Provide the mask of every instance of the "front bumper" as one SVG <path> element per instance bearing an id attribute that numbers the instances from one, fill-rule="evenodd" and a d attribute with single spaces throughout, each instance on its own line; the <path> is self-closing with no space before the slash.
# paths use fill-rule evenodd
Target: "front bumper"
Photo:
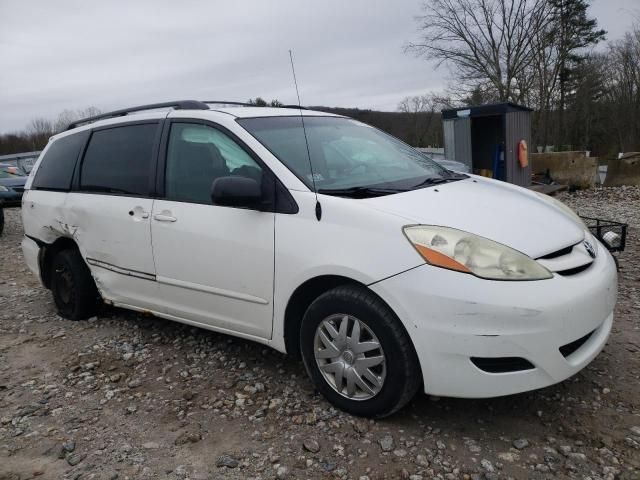
<path id="1" fill-rule="evenodd" d="M 369 286 L 386 301 L 403 322 L 414 344 L 421 364 L 425 392 L 435 395 L 472 398 L 501 396 L 536 389 L 557 383 L 577 373 L 595 358 L 604 346 L 611 330 L 617 291 L 617 274 L 613 258 L 604 248 L 600 248 L 598 256 L 588 269 L 580 273 L 566 277 L 556 274 L 550 280 L 516 282 L 483 280 L 474 276 L 424 265 Z M 471 361 L 471 357 L 494 358 L 519 357 L 531 363 L 534 368 L 503 373 L 490 373 L 479 368 Z M 572 353 L 565 357 L 560 348 L 590 334 L 589 338 Z"/>

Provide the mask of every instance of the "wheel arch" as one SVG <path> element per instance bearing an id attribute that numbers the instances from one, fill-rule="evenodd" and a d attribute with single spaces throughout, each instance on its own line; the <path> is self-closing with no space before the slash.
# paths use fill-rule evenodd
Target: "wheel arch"
<path id="1" fill-rule="evenodd" d="M 324 293 L 336 287 L 344 285 L 354 285 L 365 289 L 386 305 L 394 314 L 411 339 L 413 344 L 413 339 L 405 324 L 394 309 L 376 292 L 371 289 L 365 284 L 350 277 L 339 275 L 321 275 L 308 279 L 296 288 L 290 297 L 285 310 L 284 317 L 284 343 L 287 354 L 291 355 L 295 357 L 300 357 L 299 335 L 302 318 L 304 314 L 313 301 Z"/>

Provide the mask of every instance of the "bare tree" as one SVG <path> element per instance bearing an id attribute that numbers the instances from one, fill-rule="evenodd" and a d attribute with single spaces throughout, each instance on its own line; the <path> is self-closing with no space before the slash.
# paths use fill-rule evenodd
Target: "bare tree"
<path id="1" fill-rule="evenodd" d="M 539 142 L 545 145 L 549 144 L 552 119 L 552 113 L 558 91 L 560 74 L 562 67 L 560 38 L 558 29 L 551 23 L 533 33 L 531 37 L 533 61 L 525 74 L 532 82 L 532 87 L 528 92 L 527 105 L 537 110 L 538 114 L 534 116 L 534 126 Z"/>
<path id="2" fill-rule="evenodd" d="M 52 135 L 54 131 L 51 121 L 47 119 L 42 117 L 38 117 L 31 120 L 27 126 L 26 130 L 28 134 L 37 135 Z"/>
<path id="3" fill-rule="evenodd" d="M 455 68 L 456 82 L 471 91 L 481 84 L 490 84 L 498 101 L 523 101 L 528 87 L 522 80 L 533 61 L 533 47 L 531 37 L 546 26 L 549 20 L 550 11 L 546 0 L 432 0 L 424 5 L 424 15 L 419 19 L 422 37 L 419 42 L 409 44 L 407 50 L 437 61 L 438 66 L 446 62 Z"/>
<path id="4" fill-rule="evenodd" d="M 438 122 L 433 122 L 436 115 L 441 109 L 450 105 L 449 99 L 434 93 L 429 93 L 424 95 L 412 96 L 405 97 L 398 105 L 398 110 L 406 114 L 410 119 L 410 123 L 413 130 L 409 136 L 410 143 L 416 146 L 425 146 L 428 137 L 437 144 L 437 135 L 433 130 L 433 126 Z M 439 123 L 437 126 L 439 132 Z"/>
<path id="5" fill-rule="evenodd" d="M 632 32 L 627 32 L 624 38 L 610 44 L 608 55 L 609 62 L 607 70 L 605 91 L 607 100 L 611 107 L 611 122 L 615 127 L 618 151 L 632 151 L 640 148 L 640 26 L 636 26 Z"/>
<path id="6" fill-rule="evenodd" d="M 53 125 L 51 121 L 45 118 L 40 117 L 31 120 L 27 126 L 26 133 L 30 140 L 30 148 L 35 150 L 46 144 L 51 136 L 55 133 Z"/>
<path id="7" fill-rule="evenodd" d="M 68 127 L 68 125 L 82 118 L 86 118 L 100 114 L 102 112 L 98 108 L 91 106 L 84 109 L 74 110 L 64 109 L 58 116 L 53 124 L 54 129 L 56 133 L 63 131 Z"/>

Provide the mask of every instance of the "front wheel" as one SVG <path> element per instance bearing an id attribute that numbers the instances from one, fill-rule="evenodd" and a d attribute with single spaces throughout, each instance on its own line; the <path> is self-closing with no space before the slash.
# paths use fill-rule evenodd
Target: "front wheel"
<path id="1" fill-rule="evenodd" d="M 315 300 L 304 315 L 300 335 L 302 358 L 309 375 L 320 392 L 335 406 L 352 414 L 369 417 L 384 417 L 392 414 L 408 403 L 415 394 L 421 382 L 418 360 L 412 343 L 403 326 L 393 312 L 375 295 L 364 287 L 356 286 L 340 286 L 325 293 Z"/>

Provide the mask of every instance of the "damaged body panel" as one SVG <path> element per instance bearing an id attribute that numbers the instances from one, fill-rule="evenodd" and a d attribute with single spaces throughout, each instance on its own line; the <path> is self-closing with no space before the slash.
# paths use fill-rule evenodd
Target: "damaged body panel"
<path id="1" fill-rule="evenodd" d="M 162 306 L 158 299 L 157 285 L 151 279 L 155 279 L 155 268 L 151 245 L 150 214 L 154 200 L 142 198 L 111 196 L 73 192 L 67 195 L 67 221 L 75 227 L 74 238 L 89 265 L 97 286 L 104 296 L 114 302 L 137 305 L 143 308 L 162 311 Z M 128 272 L 141 274 L 131 276 Z"/>

